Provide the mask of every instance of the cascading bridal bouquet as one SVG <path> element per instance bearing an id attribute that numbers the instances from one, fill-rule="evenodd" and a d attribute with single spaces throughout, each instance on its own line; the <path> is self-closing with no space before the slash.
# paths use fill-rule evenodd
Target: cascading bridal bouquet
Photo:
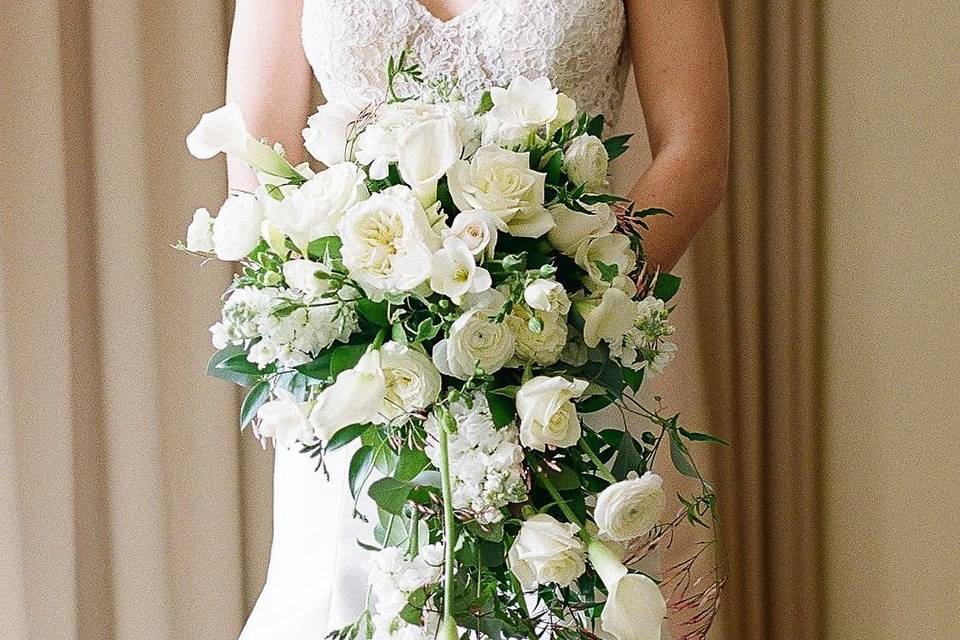
<path id="1" fill-rule="evenodd" d="M 256 436 L 313 457 L 321 470 L 327 455 L 349 455 L 349 487 L 355 497 L 365 490 L 378 507 L 372 541 L 358 541 L 370 551 L 371 580 L 366 609 L 357 622 L 330 635 L 343 640 L 477 636 L 591 638 L 602 632 L 619 640 L 657 640 L 668 606 L 690 613 L 688 637 L 704 637 L 714 619 L 722 580 L 717 572 L 697 578 L 693 571 L 714 537 L 689 561 L 668 569 L 659 581 L 634 566 L 685 521 L 710 530 L 715 514 L 715 493 L 698 472 L 687 443 L 717 439 L 681 428 L 676 416 L 645 408 L 631 395 L 674 359 L 669 301 L 680 285 L 677 277 L 645 271 L 641 238 L 645 218 L 661 210 L 634 211 L 628 201 L 607 192 L 608 161 L 624 152 L 629 135 L 602 139 L 603 117 L 578 114 L 574 101 L 543 79 L 515 78 L 506 88 L 492 87 L 471 107 L 448 78 L 424 80 L 405 54 L 387 64 L 388 95 L 375 105 L 325 104 L 307 122 L 305 146 L 327 169 L 289 165 L 282 151 L 252 137 L 233 103 L 203 116 L 186 143 L 197 158 L 231 153 L 258 171 L 260 186 L 252 193 L 232 192 L 215 218 L 200 208 L 189 227 L 183 251 L 240 263 L 241 269 L 224 297 L 222 319 L 210 329 L 217 349 L 208 372 L 251 388 L 241 409 L 241 428 L 252 424 Z M 676 518 L 661 522 L 667 498 L 653 466 L 664 447 L 679 472 L 701 480 L 702 493 L 681 499 Z M 596 429 L 582 418 L 613 404 L 623 417 L 624 429 Z M 641 416 L 653 426 L 637 438 L 625 430 L 628 415 Z"/>

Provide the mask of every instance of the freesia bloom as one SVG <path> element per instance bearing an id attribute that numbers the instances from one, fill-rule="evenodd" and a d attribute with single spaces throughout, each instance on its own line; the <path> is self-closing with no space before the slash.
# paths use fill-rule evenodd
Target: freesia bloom
<path id="1" fill-rule="evenodd" d="M 214 221 L 209 212 L 206 208 L 200 208 L 195 211 L 192 221 L 187 229 L 186 244 L 187 249 L 191 251 L 202 252 L 210 252 L 214 251 L 213 232 Z"/>
<path id="2" fill-rule="evenodd" d="M 213 225 L 212 239 L 215 253 L 220 260 L 229 261 L 239 260 L 245 257 L 259 244 L 261 237 L 261 225 L 263 218 L 261 207 L 256 198 L 249 194 L 243 193 L 229 196 L 221 208 Z"/>
<path id="3" fill-rule="evenodd" d="M 558 92 L 553 88 L 549 79 L 545 77 L 532 80 L 518 75 L 506 88 L 494 87 L 489 90 L 493 105 L 487 116 L 496 137 L 501 143 L 508 143 L 520 140 L 531 132 L 552 124 L 557 119 L 559 103 Z"/>
<path id="4" fill-rule="evenodd" d="M 327 269 L 324 265 L 307 259 L 296 259 L 283 263 L 282 270 L 285 280 L 290 287 L 309 296 L 317 296 L 327 292 L 330 288 L 330 280 L 323 278 L 318 278 L 316 273 L 326 273 Z"/>
<path id="5" fill-rule="evenodd" d="M 550 515 L 542 513 L 532 516 L 524 521 L 518 534 L 508 553 L 508 566 L 524 590 L 534 590 L 538 585 L 554 583 L 562 587 L 569 586 L 585 571 L 584 546 L 577 536 L 578 526 L 571 523 L 561 523 Z"/>
<path id="6" fill-rule="evenodd" d="M 371 350 L 364 355 L 354 368 L 340 373 L 333 384 L 326 388 L 317 396 L 309 419 L 315 437 L 326 442 L 338 431 L 346 426 L 371 422 L 380 422 L 385 411 L 386 381 L 381 365 L 381 357 L 379 351 Z"/>
<path id="7" fill-rule="evenodd" d="M 602 538 L 622 542 L 632 540 L 649 532 L 657 523 L 665 507 L 665 498 L 662 486 L 662 477 L 647 471 L 642 477 L 624 480 L 606 487 L 598 496 L 594 514 L 595 520 L 599 528 L 599 534 Z"/>
<path id="8" fill-rule="evenodd" d="M 291 450 L 297 442 L 308 442 L 313 434 L 309 424 L 309 414 L 313 404 L 309 402 L 298 402 L 287 390 L 278 388 L 274 392 L 277 398 L 263 404 L 257 411 L 257 417 L 259 421 L 258 432 L 260 436 L 274 439 L 277 445 Z"/>
<path id="9" fill-rule="evenodd" d="M 397 159 L 400 176 L 411 187 L 425 207 L 437 200 L 437 184 L 454 162 L 460 159 L 464 146 L 453 118 L 442 118 L 428 121 L 409 127 L 399 139 L 399 149 Z"/>
<path id="10" fill-rule="evenodd" d="M 575 305 L 584 320 L 583 335 L 585 344 L 592 348 L 597 346 L 601 340 L 613 343 L 620 340 L 633 327 L 636 316 L 636 303 L 625 293 L 619 289 L 609 288 L 603 294 L 599 302 L 593 301 L 580 301 Z"/>
<path id="11" fill-rule="evenodd" d="M 561 377 L 537 376 L 524 383 L 517 392 L 516 401 L 517 412 L 520 418 L 520 436 L 521 444 L 532 449 L 543 451 L 547 445 L 558 447 L 569 447 L 575 445 L 579 440 L 581 433 L 580 421 L 572 400 L 581 396 L 588 386 L 587 381 L 577 380 L 569 381 Z"/>
<path id="12" fill-rule="evenodd" d="M 658 585 L 646 575 L 629 573 L 614 551 L 602 542 L 594 539 L 588 546 L 588 553 L 591 562 L 608 591 L 600 619 L 602 630 L 610 634 L 617 640 L 660 640 L 663 619 L 666 615 L 666 603 Z"/>
<path id="13" fill-rule="evenodd" d="M 463 296 L 469 293 L 479 293 L 490 288 L 492 283 L 491 276 L 487 270 L 476 265 L 474 255 L 463 241 L 453 235 L 445 239 L 442 248 L 432 256 L 430 284 L 432 290 L 451 299 L 455 303 L 459 304 Z"/>

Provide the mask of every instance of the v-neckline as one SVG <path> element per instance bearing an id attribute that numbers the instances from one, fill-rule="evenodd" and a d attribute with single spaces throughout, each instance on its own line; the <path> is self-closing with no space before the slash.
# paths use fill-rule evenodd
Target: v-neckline
<path id="1" fill-rule="evenodd" d="M 435 14 L 420 0 L 408 0 L 413 4 L 424 14 L 426 18 L 443 27 L 449 27 L 467 18 L 473 14 L 484 4 L 484 0 L 474 0 L 469 7 L 447 19 L 443 19 Z"/>

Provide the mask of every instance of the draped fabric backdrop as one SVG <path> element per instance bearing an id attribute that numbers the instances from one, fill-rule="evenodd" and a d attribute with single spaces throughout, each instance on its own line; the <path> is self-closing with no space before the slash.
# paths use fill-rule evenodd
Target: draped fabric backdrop
<path id="1" fill-rule="evenodd" d="M 3 122 L 0 210 L 0 628 L 6 640 L 225 639 L 235 637 L 263 579 L 270 534 L 270 455 L 236 431 L 237 391 L 201 373 L 211 349 L 205 329 L 214 319 L 230 270 L 210 263 L 203 268 L 171 249 L 196 206 L 217 207 L 225 186 L 223 166 L 189 159 L 182 140 L 201 112 L 221 103 L 230 8 L 220 0 L 174 3 L 103 0 L 7 3 L 0 24 L 0 112 Z M 671 406 L 682 407 L 687 424 L 726 435 L 735 448 L 716 452 L 713 467 L 724 500 L 725 544 L 732 571 L 719 638 L 801 640 L 818 637 L 815 392 L 816 304 L 814 221 L 816 182 L 814 5 L 798 0 L 776 3 L 746 0 L 726 6 L 734 97 L 734 151 L 729 202 L 704 230 L 680 271 L 687 281 L 678 318 L 683 356 L 658 388 Z M 642 144 L 617 170 L 621 185 L 643 168 Z M 631 90 L 621 129 L 636 129 L 642 122 Z"/>

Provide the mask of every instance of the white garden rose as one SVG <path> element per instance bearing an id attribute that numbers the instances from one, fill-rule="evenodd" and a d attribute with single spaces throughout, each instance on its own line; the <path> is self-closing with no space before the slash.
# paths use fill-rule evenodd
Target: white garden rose
<path id="1" fill-rule="evenodd" d="M 307 126 L 302 133 L 307 151 L 315 158 L 329 167 L 350 159 L 347 153 L 348 139 L 348 130 L 353 122 L 356 121 L 363 106 L 352 100 L 338 100 L 321 105 L 307 121 Z"/>
<path id="2" fill-rule="evenodd" d="M 215 253 L 220 260 L 235 261 L 244 258 L 259 244 L 261 237 L 261 225 L 263 218 L 260 204 L 253 195 L 242 193 L 229 196 L 222 206 L 214 222 L 212 236 Z"/>
<path id="3" fill-rule="evenodd" d="M 605 203 L 599 203 L 586 207 L 591 213 L 575 211 L 563 205 L 557 205 L 550 208 L 555 224 L 547 234 L 547 238 L 552 245 L 567 256 L 575 256 L 580 246 L 589 240 L 610 234 L 616 228 L 617 222 L 616 215 L 610 206 Z"/>
<path id="4" fill-rule="evenodd" d="M 507 232 L 507 226 L 500 218 L 486 211 L 474 210 L 468 210 L 457 214 L 450 226 L 449 233 L 463 241 L 478 261 L 493 258 L 499 231 Z"/>
<path id="5" fill-rule="evenodd" d="M 354 163 L 342 162 L 318 173 L 297 189 L 290 192 L 280 201 L 268 196 L 264 198 L 266 218 L 277 228 L 292 239 L 295 244 L 303 249 L 312 241 L 322 237 L 335 235 L 339 222 L 351 206 L 370 197 L 365 184 L 365 175 Z"/>
<path id="6" fill-rule="evenodd" d="M 357 137 L 355 147 L 357 161 L 364 165 L 369 165 L 369 176 L 374 179 L 382 179 L 387 177 L 390 163 L 399 163 L 401 152 L 405 143 L 409 142 L 408 133 L 416 126 L 439 120 L 449 120 L 454 124 L 453 138 L 459 141 L 461 131 L 453 117 L 452 110 L 443 105 L 426 103 L 419 101 L 400 101 L 379 106 L 373 121 L 366 125 Z"/>
<path id="7" fill-rule="evenodd" d="M 660 640 L 663 621 L 667 610 L 666 602 L 658 585 L 646 575 L 629 573 L 615 552 L 602 542 L 595 540 L 588 545 L 589 559 L 609 592 L 600 616 L 601 629 L 618 640 Z"/>
<path id="8" fill-rule="evenodd" d="M 472 376 L 478 366 L 489 375 L 499 370 L 513 357 L 515 350 L 515 337 L 505 323 L 496 321 L 496 317 L 506 300 L 505 296 L 493 288 L 475 297 L 476 301 L 471 300 L 469 307 L 452 325 L 448 337 L 435 344 L 432 355 L 435 364 L 441 373 L 464 380 Z"/>
<path id="9" fill-rule="evenodd" d="M 432 255 L 430 285 L 433 291 L 450 298 L 455 304 L 459 304 L 464 296 L 469 293 L 480 293 L 490 288 L 492 283 L 490 273 L 484 268 L 477 266 L 474 256 L 465 242 L 454 236 L 449 236 L 444 240 L 443 247 Z"/>
<path id="10" fill-rule="evenodd" d="M 575 262 L 588 273 L 583 283 L 593 291 L 599 291 L 612 286 L 627 291 L 637 290 L 628 276 L 636 267 L 636 254 L 627 236 L 619 233 L 613 233 L 591 239 L 581 244 L 575 256 Z M 601 264 L 610 267 L 616 267 L 616 273 L 611 282 L 605 281 Z"/>
<path id="11" fill-rule="evenodd" d="M 460 210 L 483 210 L 495 215 L 508 225 L 511 234 L 522 237 L 539 237 L 553 227 L 553 219 L 544 205 L 545 174 L 529 169 L 529 153 L 520 153 L 506 150 L 494 145 L 479 148 L 469 162 L 462 160 L 453 164 L 448 173 L 448 182 L 452 199 Z"/>
<path id="12" fill-rule="evenodd" d="M 428 356 L 418 349 L 394 342 L 386 342 L 381 349 L 381 365 L 385 378 L 385 404 L 383 416 L 388 422 L 411 412 L 424 409 L 436 402 L 441 391 L 441 375 Z"/>
<path id="13" fill-rule="evenodd" d="M 598 496 L 594 516 L 601 538 L 621 542 L 629 541 L 646 534 L 656 525 L 665 507 L 665 497 L 662 487 L 662 478 L 654 473 L 648 472 L 639 478 L 628 479 L 613 484 L 604 489 Z"/>
<path id="14" fill-rule="evenodd" d="M 541 513 L 532 516 L 524 521 L 518 534 L 508 553 L 508 566 L 520 583 L 522 588 L 527 591 L 535 589 L 538 585 L 553 584 L 563 587 L 568 586 L 581 576 L 585 570 L 585 555 L 583 545 L 577 535 L 579 526 L 569 523 L 561 523 L 550 515 Z"/>
<path id="15" fill-rule="evenodd" d="M 433 253 L 441 247 L 440 237 L 431 226 L 427 213 L 409 188 L 399 185 L 388 188 L 353 206 L 337 226 L 343 244 L 341 251 L 343 261 L 353 279 L 361 284 L 372 300 L 380 300 L 385 293 L 405 293 L 414 290 L 430 278 Z"/>
<path id="16" fill-rule="evenodd" d="M 487 136 L 490 140 L 505 144 L 521 140 L 531 133 L 551 124 L 557 119 L 559 102 L 557 91 L 546 76 L 532 80 L 518 75 L 506 88 L 494 87 L 490 89 L 490 95 L 493 105 L 487 115 L 489 130 Z"/>
<path id="17" fill-rule="evenodd" d="M 523 294 L 525 302 L 532 308 L 540 311 L 556 313 L 564 315 L 569 311 L 571 304 L 568 296 L 562 284 L 554 280 L 542 279 L 537 279 L 526 286 Z"/>
<path id="18" fill-rule="evenodd" d="M 602 141 L 597 137 L 590 135 L 584 135 L 574 138 L 564 152 L 563 168 L 573 183 L 578 186 L 584 185 L 589 193 L 597 193 L 603 191 L 607 185 L 607 175 L 609 164 L 609 155 Z"/>
<path id="19" fill-rule="evenodd" d="M 213 235 L 213 231 L 214 221 L 209 212 L 206 208 L 200 208 L 195 211 L 192 221 L 188 227 L 186 237 L 186 247 L 189 251 L 202 252 L 213 252 L 214 248 Z"/>
<path id="20" fill-rule="evenodd" d="M 385 406 L 386 390 L 386 380 L 381 365 L 381 357 L 379 351 L 371 350 L 364 355 L 354 368 L 341 372 L 333 384 L 326 388 L 317 396 L 309 418 L 314 435 L 318 440 L 327 441 L 341 429 L 349 425 L 383 421 L 383 415 L 388 412 Z"/>
<path id="21" fill-rule="evenodd" d="M 523 366 L 529 364 L 548 366 L 559 360 L 568 339 L 568 327 L 565 314 L 550 312 L 541 312 L 536 315 L 542 323 L 541 331 L 533 331 L 530 326 L 531 315 L 527 309 L 521 305 L 515 305 L 510 314 L 506 316 L 505 321 L 515 337 L 515 355 L 509 366 Z"/>
<path id="22" fill-rule="evenodd" d="M 424 206 L 428 206 L 437 200 L 437 184 L 454 162 L 460 160 L 464 147 L 454 120 L 450 117 L 431 120 L 411 126 L 400 136 L 397 158 L 399 173 L 404 182 L 411 186 Z"/>
<path id="23" fill-rule="evenodd" d="M 312 402 L 298 402 L 286 389 L 274 389 L 276 398 L 263 404 L 257 411 L 257 417 L 259 422 L 258 433 L 261 437 L 274 439 L 276 445 L 290 450 L 299 442 L 309 442 L 312 438 L 312 430 L 309 423 L 309 416 L 312 406 Z"/>
<path id="24" fill-rule="evenodd" d="M 282 270 L 284 278 L 290 287 L 308 296 L 319 296 L 330 290 L 330 280 L 326 278 L 318 278 L 317 273 L 329 273 L 325 265 L 306 259 L 295 259 L 283 263 Z"/>
<path id="25" fill-rule="evenodd" d="M 526 447 L 543 452 L 547 446 L 562 447 L 574 446 L 579 441 L 581 433 L 580 421 L 572 400 L 581 396 L 588 386 L 588 382 L 581 380 L 570 381 L 561 377 L 537 376 L 524 383 L 517 392 L 516 401 L 517 412 L 520 418 L 520 442 Z"/>
<path id="26" fill-rule="evenodd" d="M 577 302 L 575 306 L 584 321 L 583 336 L 585 344 L 592 348 L 597 347 L 601 340 L 611 343 L 617 341 L 633 328 L 636 317 L 636 304 L 634 300 L 620 289 L 608 288 L 603 294 L 599 301 L 591 300 Z"/>

